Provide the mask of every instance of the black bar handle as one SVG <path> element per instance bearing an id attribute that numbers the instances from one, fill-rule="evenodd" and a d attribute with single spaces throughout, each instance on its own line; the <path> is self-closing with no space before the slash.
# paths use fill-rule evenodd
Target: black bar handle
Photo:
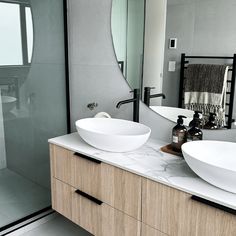
<path id="1" fill-rule="evenodd" d="M 235 215 L 236 215 L 236 210 L 233 209 L 219 204 L 208 200 L 202 198 L 194 195 L 191 198 L 191 199 L 199 202 L 210 206 L 218 209 L 229 213 Z"/>
<path id="2" fill-rule="evenodd" d="M 75 192 L 85 198 L 86 198 L 95 203 L 98 205 L 104 204 L 103 203 L 103 202 L 97 199 L 92 196 L 91 196 L 86 193 L 81 191 L 82 190 L 77 189 Z"/>
<path id="3" fill-rule="evenodd" d="M 102 162 L 101 161 L 90 157 L 83 154 L 81 154 L 77 152 L 75 152 L 74 155 L 87 160 L 93 162 L 97 164 L 101 164 Z"/>

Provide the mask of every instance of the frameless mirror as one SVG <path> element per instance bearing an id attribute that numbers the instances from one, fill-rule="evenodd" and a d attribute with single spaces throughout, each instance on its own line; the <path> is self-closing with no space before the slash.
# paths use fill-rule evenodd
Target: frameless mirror
<path id="1" fill-rule="evenodd" d="M 142 92 L 144 101 L 144 87 L 156 87 L 148 92 L 152 95 L 157 94 L 160 96 L 153 96 L 149 102 L 150 107 L 156 112 L 170 120 L 176 121 L 176 115 L 186 113 L 190 119 L 194 113 L 178 109 L 185 107 L 179 101 L 184 91 L 181 87 L 181 54 L 185 53 L 188 56 L 193 56 L 222 57 L 220 58 L 185 58 L 186 68 L 188 64 L 217 64 L 228 65 L 231 71 L 227 74 L 232 77 L 232 71 L 233 57 L 236 52 L 235 44 L 236 40 L 236 29 L 234 25 L 236 18 L 236 5 L 234 0 L 229 0 L 225 1 L 219 0 L 214 1 L 188 0 L 123 0 L 113 0 L 111 25 L 115 52 L 125 78 L 132 88 L 140 88 Z M 230 107 L 236 108 L 236 101 L 230 94 L 233 90 L 229 81 L 227 85 L 227 90 L 225 116 L 227 123 Z M 232 128 L 236 127 L 234 120 L 236 116 L 236 109 L 231 111 L 232 119 Z"/>

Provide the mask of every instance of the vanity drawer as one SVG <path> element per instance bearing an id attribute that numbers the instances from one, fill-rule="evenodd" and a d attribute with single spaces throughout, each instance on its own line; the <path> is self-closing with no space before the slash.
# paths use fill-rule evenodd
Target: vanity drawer
<path id="1" fill-rule="evenodd" d="M 138 220 L 141 220 L 141 177 L 115 167 L 73 152 L 57 146 L 53 144 L 53 150 L 51 155 L 53 168 L 53 176 L 58 179 L 100 200 L 117 209 L 122 211 Z"/>
<path id="2" fill-rule="evenodd" d="M 161 232 L 147 225 L 142 223 L 141 236 L 168 236 L 168 235 Z"/>
<path id="3" fill-rule="evenodd" d="M 234 215 L 218 209 L 195 201 L 191 199 L 191 195 L 167 186 L 143 178 L 142 206 L 142 222 L 171 236 L 206 236 L 210 235 L 219 236 L 236 236 L 236 216 Z"/>
<path id="4" fill-rule="evenodd" d="M 54 177 L 66 183 L 70 184 L 72 181 L 72 159 L 71 157 L 73 154 L 74 153 L 64 148 L 60 147 L 56 145 L 50 144 L 50 155 L 51 173 L 51 177 Z"/>
<path id="5" fill-rule="evenodd" d="M 51 188 L 52 204 L 52 208 L 64 216 L 71 220 L 72 216 L 72 207 L 71 203 L 72 195 L 72 190 L 70 186 L 54 178 L 51 178 L 51 182 L 52 190 Z"/>
<path id="6" fill-rule="evenodd" d="M 85 197 L 79 193 L 76 192 L 76 189 L 73 188 L 72 199 L 72 221 L 85 229 L 96 236 L 140 236 L 141 223 L 132 217 L 127 215 L 122 212 L 111 207 L 105 203 L 97 203 Z"/>

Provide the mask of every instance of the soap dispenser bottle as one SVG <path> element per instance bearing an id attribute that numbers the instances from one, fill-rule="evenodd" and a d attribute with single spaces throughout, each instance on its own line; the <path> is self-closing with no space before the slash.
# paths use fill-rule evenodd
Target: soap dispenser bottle
<path id="1" fill-rule="evenodd" d="M 183 118 L 187 118 L 184 116 L 180 115 L 178 116 L 177 125 L 173 128 L 172 133 L 172 142 L 171 146 L 174 151 L 181 152 L 181 148 L 182 144 L 184 144 L 187 140 L 187 130 L 185 126 L 183 124 Z"/>
<path id="2" fill-rule="evenodd" d="M 198 124 L 198 128 L 202 128 L 203 124 L 201 117 L 200 119 L 200 114 L 203 112 L 199 111 L 195 111 L 193 116 L 193 120 L 189 123 L 189 127 L 193 127 L 194 125 L 195 123 L 195 125 Z"/>
<path id="3" fill-rule="evenodd" d="M 203 139 L 203 133 L 199 127 L 200 127 L 200 120 L 196 119 L 195 119 L 192 124 L 192 128 L 189 129 L 187 133 L 187 142 L 192 141 L 198 141 Z"/>
<path id="4" fill-rule="evenodd" d="M 209 120 L 204 126 L 204 129 L 208 129 L 213 130 L 218 129 L 218 127 L 216 123 L 215 124 L 216 114 L 214 113 L 210 113 Z"/>

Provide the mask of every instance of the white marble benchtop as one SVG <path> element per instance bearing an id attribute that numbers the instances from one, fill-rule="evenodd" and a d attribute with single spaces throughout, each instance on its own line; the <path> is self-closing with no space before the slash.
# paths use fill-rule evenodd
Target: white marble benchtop
<path id="1" fill-rule="evenodd" d="M 236 210 L 236 195 L 220 189 L 206 182 L 200 178 L 189 168 L 184 159 L 170 154 L 165 153 L 160 150 L 160 148 L 168 143 L 150 138 L 147 143 L 140 148 L 134 151 L 123 153 L 113 153 L 99 150 L 85 143 L 80 137 L 78 133 L 74 133 L 50 139 L 49 143 L 55 144 L 62 147 L 88 156 L 136 174 L 155 181 L 183 191 L 203 198 L 228 207 Z"/>

